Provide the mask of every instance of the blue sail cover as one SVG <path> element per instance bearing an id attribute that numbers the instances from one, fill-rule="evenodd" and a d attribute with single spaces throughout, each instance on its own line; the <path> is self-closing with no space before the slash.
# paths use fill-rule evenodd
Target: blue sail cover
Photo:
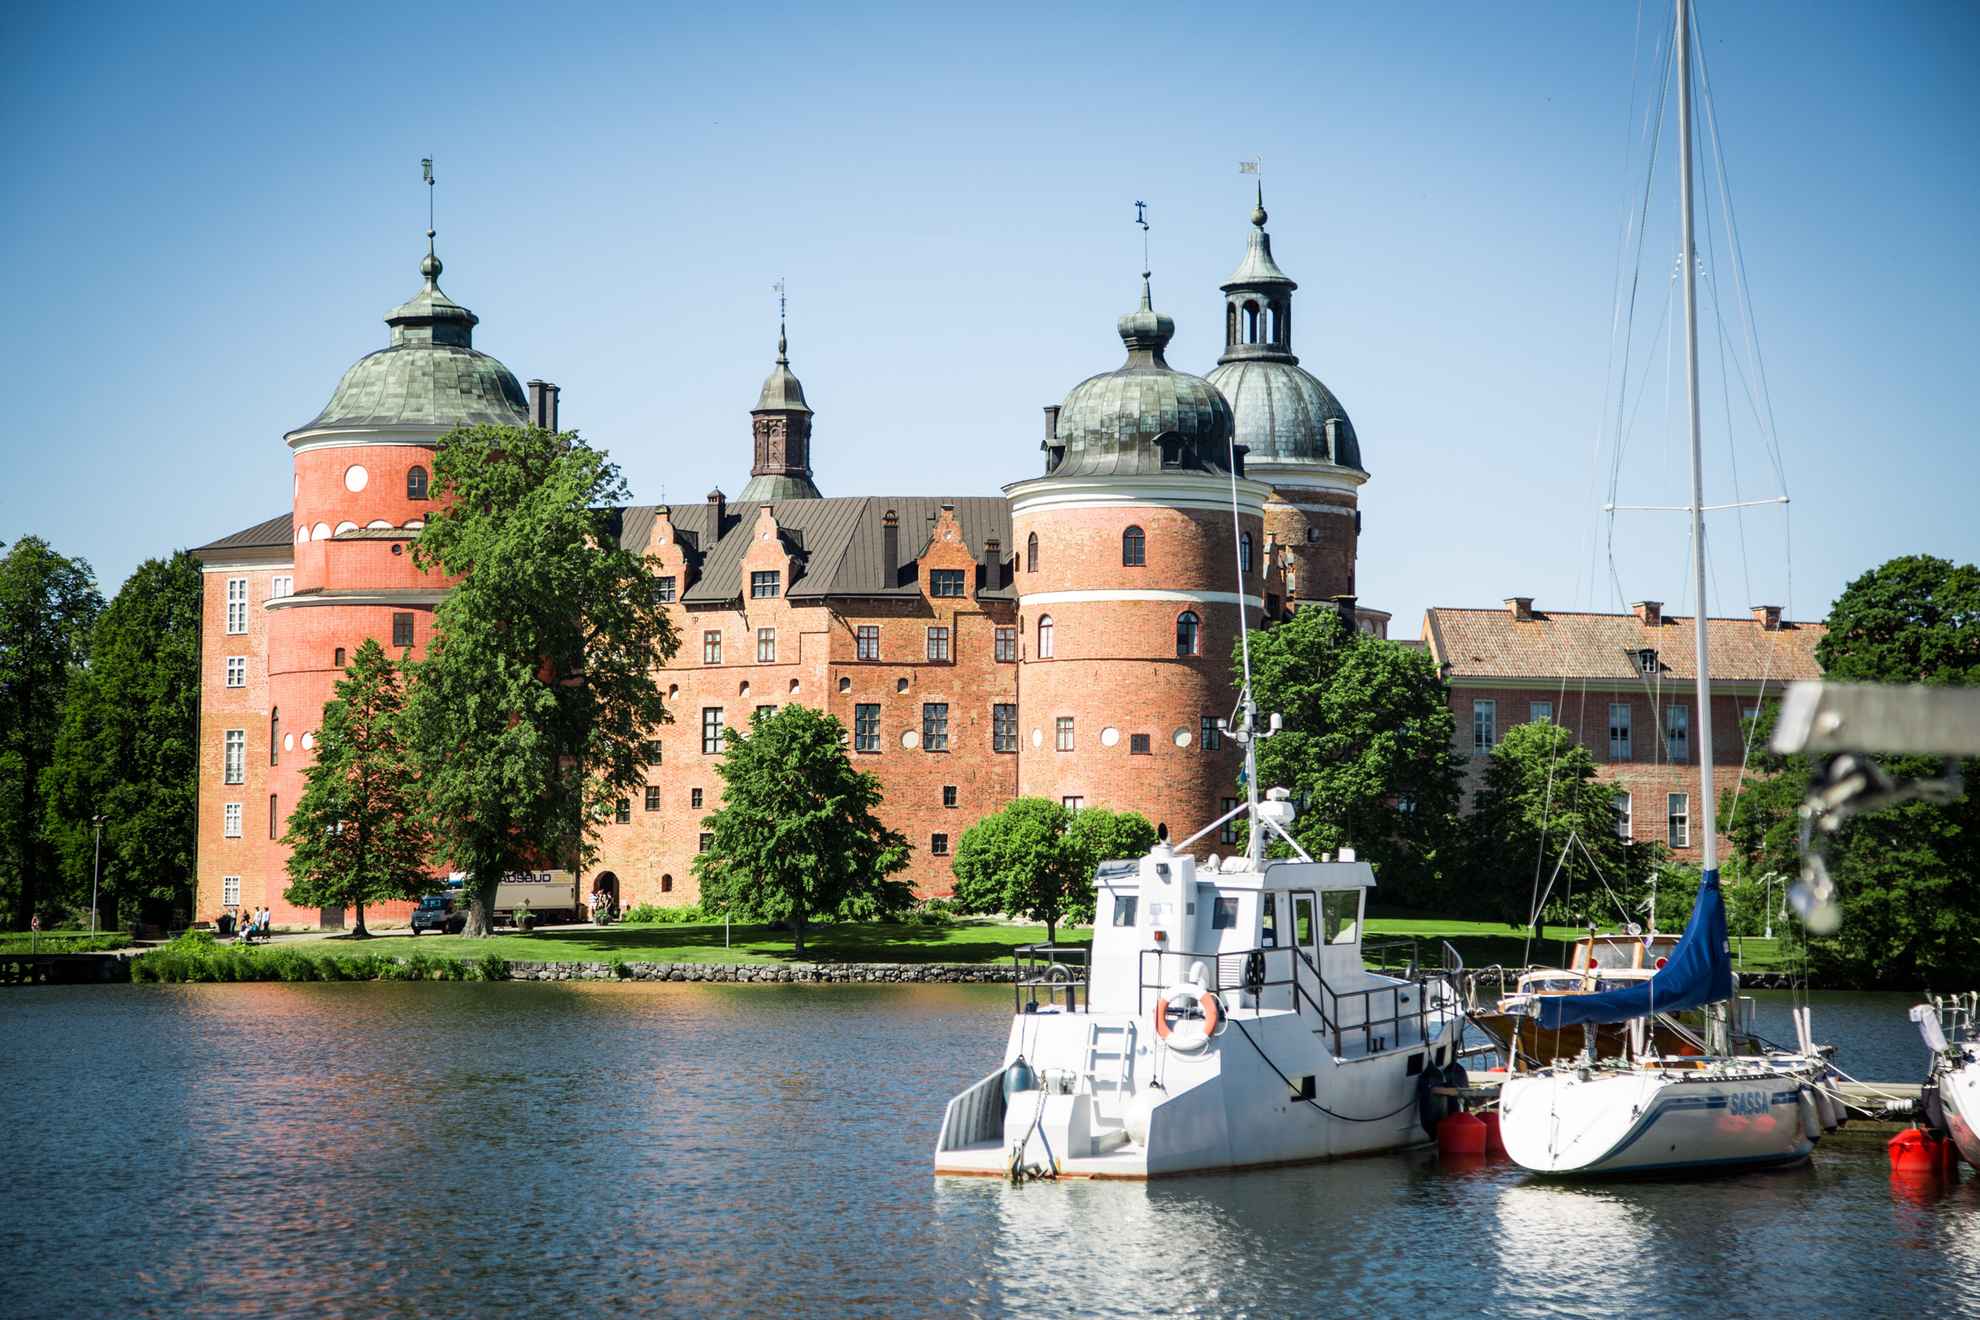
<path id="1" fill-rule="evenodd" d="M 1729 999 L 1733 993 L 1726 920 L 1717 869 L 1704 872 L 1694 907 L 1681 939 L 1660 970 L 1648 981 L 1617 989 L 1584 994 L 1549 995 L 1536 1000 L 1538 1021 L 1551 1030 L 1586 1023 L 1615 1023 L 1649 1016 L 1652 1012 L 1671 1013 Z"/>

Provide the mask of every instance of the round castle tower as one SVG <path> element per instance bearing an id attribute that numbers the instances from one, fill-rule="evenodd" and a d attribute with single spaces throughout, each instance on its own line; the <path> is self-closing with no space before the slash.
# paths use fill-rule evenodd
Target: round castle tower
<path id="1" fill-rule="evenodd" d="M 1083 380 L 1047 416 L 1046 475 L 1009 485 L 1021 627 L 1019 793 L 1142 812 L 1179 840 L 1216 820 L 1234 789 L 1239 750 L 1216 730 L 1236 700 L 1231 658 L 1242 608 L 1254 627 L 1281 584 L 1268 574 L 1262 517 L 1269 488 L 1242 475 L 1237 478 L 1237 529 L 1232 529 L 1232 408 L 1207 380 L 1172 369 L 1162 356 L 1175 331 L 1172 319 L 1154 311 L 1145 273 L 1140 307 L 1118 322 L 1127 357 L 1121 368 Z M 1237 561 L 1246 559 L 1240 590 Z M 1217 847 L 1214 835 L 1199 850 Z"/>
<path id="2" fill-rule="evenodd" d="M 1260 187 L 1245 258 L 1224 284 L 1226 349 L 1207 378 L 1230 401 L 1238 444 L 1247 447 L 1246 472 L 1271 488 L 1263 513 L 1265 530 L 1287 554 L 1287 596 L 1293 604 L 1355 597 L 1355 568 L 1360 519 L 1357 490 L 1368 480 L 1354 428 L 1334 393 L 1301 365 L 1291 350 L 1291 302 L 1297 285 L 1273 259 Z"/>
<path id="3" fill-rule="evenodd" d="M 420 266 L 424 287 L 386 315 L 391 343 L 350 366 L 319 416 L 285 436 L 293 457 L 294 576 L 290 595 L 269 601 L 270 790 L 285 817 L 299 798 L 322 710 L 349 659 L 368 637 L 376 639 L 392 657 L 424 651 L 445 581 L 415 568 L 410 547 L 431 508 L 433 458 L 439 437 L 461 425 L 529 425 L 533 413 L 516 378 L 501 362 L 471 346 L 476 315 L 450 299 L 437 284 L 442 268 L 428 230 L 429 250 Z M 537 423 L 555 427 L 555 388 L 534 382 Z M 291 911 L 277 894 L 269 899 L 276 921 L 316 925 L 316 912 Z"/>

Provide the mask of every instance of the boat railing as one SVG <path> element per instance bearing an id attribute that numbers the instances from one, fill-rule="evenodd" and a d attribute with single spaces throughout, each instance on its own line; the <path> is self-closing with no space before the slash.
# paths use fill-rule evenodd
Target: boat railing
<path id="1" fill-rule="evenodd" d="M 1061 1007 L 1067 1012 L 1078 1012 L 1081 991 L 1089 985 L 1090 951 L 1086 946 L 1064 946 L 1051 944 L 1017 946 L 1013 951 L 1014 972 L 1014 1003 L 1017 1012 L 1037 1012 L 1041 997 L 1046 1004 Z"/>
<path id="2" fill-rule="evenodd" d="M 1148 995 L 1173 991 L 1176 982 L 1166 973 L 1172 959 L 1186 966 L 1200 962 L 1213 971 L 1211 990 L 1242 990 L 1263 999 L 1266 991 L 1286 988 L 1293 1012 L 1316 1016 L 1337 1057 L 1345 1057 L 1348 1040 L 1357 1039 L 1366 1053 L 1378 1053 L 1403 1043 L 1406 1027 L 1415 1027 L 1415 1041 L 1428 1041 L 1430 1015 L 1441 1006 L 1457 1006 L 1455 978 L 1463 964 L 1446 944 L 1444 957 L 1455 962 L 1450 970 L 1425 971 L 1418 967 L 1410 977 L 1351 991 L 1332 988 L 1312 957 L 1298 947 L 1267 947 L 1199 953 L 1170 949 L 1143 949 L 1140 954 L 1137 1015 L 1146 1008 Z"/>

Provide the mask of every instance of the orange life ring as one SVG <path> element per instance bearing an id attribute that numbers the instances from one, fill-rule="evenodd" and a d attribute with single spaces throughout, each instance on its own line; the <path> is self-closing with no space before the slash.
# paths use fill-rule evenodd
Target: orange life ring
<path id="1" fill-rule="evenodd" d="M 1188 990 L 1177 990 L 1165 993 L 1158 1000 L 1154 1010 L 1154 1030 L 1159 1040 L 1167 1041 L 1173 1032 L 1165 1012 L 1171 1002 L 1186 997 Z M 1204 1036 L 1205 1041 L 1214 1036 L 1220 1021 L 1220 1005 L 1215 993 L 1205 990 L 1198 997 L 1197 1002 L 1202 1011 L 1205 1025 Z"/>

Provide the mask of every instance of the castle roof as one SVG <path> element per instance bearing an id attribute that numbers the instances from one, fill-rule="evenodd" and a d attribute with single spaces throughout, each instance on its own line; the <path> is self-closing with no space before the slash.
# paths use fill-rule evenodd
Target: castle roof
<path id="1" fill-rule="evenodd" d="M 1600 682 L 1693 682 L 1696 672 L 1692 618 L 1663 615 L 1657 624 L 1646 624 L 1637 615 L 1530 610 L 1531 619 L 1516 618 L 1508 608 L 1431 608 L 1426 611 L 1423 631 L 1432 653 L 1453 680 L 1546 678 Z M 1782 620 L 1771 630 L 1752 617 L 1707 619 L 1713 679 L 1731 682 L 1784 682 L 1822 677 L 1813 651 L 1826 632 L 1825 624 Z M 1640 656 L 1645 649 L 1655 651 L 1656 674 L 1646 679 Z"/>

